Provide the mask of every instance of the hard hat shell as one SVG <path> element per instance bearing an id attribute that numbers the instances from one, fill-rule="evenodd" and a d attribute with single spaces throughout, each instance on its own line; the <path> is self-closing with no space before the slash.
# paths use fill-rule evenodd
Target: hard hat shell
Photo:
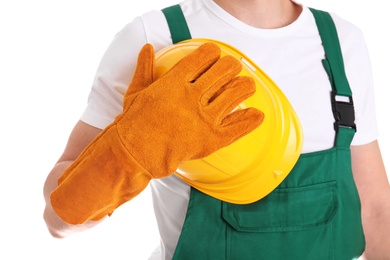
<path id="1" fill-rule="evenodd" d="M 255 130 L 228 146 L 223 148 L 204 158 L 183 162 L 176 172 L 177 176 L 193 187 L 208 195 L 223 201 L 238 204 L 245 204 L 254 202 L 263 198 L 278 186 L 288 175 L 297 161 L 302 150 L 303 136 L 299 120 L 293 108 L 283 93 L 268 75 L 245 55 L 235 48 L 225 43 L 211 39 L 197 38 L 178 43 L 167 47 L 156 53 L 155 70 L 155 78 L 159 78 L 177 62 L 206 42 L 213 42 L 221 48 L 221 56 L 231 55 L 242 62 L 242 71 L 238 74 L 252 77 L 256 83 L 256 93 L 241 103 L 236 109 L 243 109 L 247 107 L 254 107 L 264 112 L 265 116 L 263 123 Z"/>

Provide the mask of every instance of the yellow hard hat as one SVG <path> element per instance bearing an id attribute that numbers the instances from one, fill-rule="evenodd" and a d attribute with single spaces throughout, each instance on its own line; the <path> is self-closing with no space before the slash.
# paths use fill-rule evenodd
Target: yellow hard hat
<path id="1" fill-rule="evenodd" d="M 221 56 L 232 55 L 241 61 L 243 68 L 239 75 L 250 76 L 256 81 L 256 90 L 255 94 L 240 104 L 237 108 L 255 107 L 264 112 L 265 116 L 262 125 L 250 133 L 228 146 L 204 158 L 185 162 L 176 170 L 176 175 L 191 186 L 208 195 L 223 201 L 238 204 L 245 204 L 254 202 L 264 197 L 277 187 L 288 175 L 298 159 L 302 149 L 303 137 L 300 123 L 293 108 L 283 93 L 273 81 L 253 62 L 245 55 L 233 47 L 225 43 L 210 39 L 197 38 L 181 42 L 167 47 L 156 53 L 155 72 L 155 78 L 159 78 L 177 62 L 206 42 L 213 42 L 221 48 Z"/>

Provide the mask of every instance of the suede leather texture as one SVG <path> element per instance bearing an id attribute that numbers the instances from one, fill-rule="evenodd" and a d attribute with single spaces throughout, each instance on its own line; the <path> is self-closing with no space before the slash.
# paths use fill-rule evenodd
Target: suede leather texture
<path id="1" fill-rule="evenodd" d="M 130 200 L 144 190 L 152 178 L 161 178 L 171 175 L 182 162 L 205 157 L 237 140 L 261 125 L 265 114 L 254 108 L 248 108 L 232 112 L 234 108 L 247 98 L 254 94 L 256 87 L 254 81 L 249 77 L 238 75 L 241 70 L 241 63 L 232 56 L 220 57 L 221 51 L 218 46 L 212 43 L 205 43 L 177 63 L 159 79 L 154 80 L 154 50 L 151 44 L 146 44 L 139 53 L 137 67 L 131 83 L 124 97 L 123 112 L 92 141 L 68 169 L 60 176 L 57 188 L 51 193 L 51 204 L 58 216 L 68 224 L 82 224 L 89 220 L 98 220 L 111 213 L 121 205 Z"/>

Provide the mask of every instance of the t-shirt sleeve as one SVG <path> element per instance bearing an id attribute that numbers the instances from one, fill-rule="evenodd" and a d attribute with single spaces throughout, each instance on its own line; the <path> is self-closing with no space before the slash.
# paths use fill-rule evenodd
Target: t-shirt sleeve
<path id="1" fill-rule="evenodd" d="M 333 14 L 332 15 L 335 22 L 337 29 L 343 54 L 345 69 L 346 73 L 352 92 L 355 111 L 355 122 L 357 127 L 357 131 L 352 142 L 352 145 L 362 145 L 373 141 L 378 138 L 378 132 L 374 88 L 371 64 L 368 50 L 364 36 L 360 29 L 348 22 Z"/>
<path id="2" fill-rule="evenodd" d="M 131 81 L 136 66 L 138 54 L 143 45 L 146 43 L 146 39 L 141 18 L 137 17 L 130 23 L 125 26 L 117 33 L 105 52 L 101 60 L 94 78 L 91 90 L 88 97 L 88 103 L 80 119 L 84 122 L 98 128 L 102 129 L 112 122 L 115 118 L 122 110 L 123 97 Z"/>

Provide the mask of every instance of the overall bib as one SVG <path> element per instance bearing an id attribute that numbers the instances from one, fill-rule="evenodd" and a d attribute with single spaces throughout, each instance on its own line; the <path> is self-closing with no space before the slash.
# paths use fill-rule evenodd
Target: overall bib
<path id="1" fill-rule="evenodd" d="M 322 62 L 328 74 L 333 89 L 331 99 L 335 123 L 336 138 L 334 147 L 330 149 L 301 155 L 292 171 L 276 189 L 264 198 L 254 203 L 242 205 L 227 203 L 204 194 L 192 188 L 186 217 L 173 259 L 184 260 L 217 260 L 221 259 L 246 260 L 252 259 L 277 260 L 285 259 L 294 260 L 323 260 L 327 259 L 342 260 L 357 259 L 364 251 L 365 243 L 361 221 L 360 202 L 352 174 L 350 152 L 350 144 L 356 131 L 351 91 L 345 75 L 341 51 L 335 26 L 329 14 L 320 10 L 312 9 L 327 57 Z M 191 38 L 189 31 L 179 5 L 162 9 L 167 19 L 174 43 Z M 336 101 L 336 95 L 350 97 L 350 102 Z"/>

